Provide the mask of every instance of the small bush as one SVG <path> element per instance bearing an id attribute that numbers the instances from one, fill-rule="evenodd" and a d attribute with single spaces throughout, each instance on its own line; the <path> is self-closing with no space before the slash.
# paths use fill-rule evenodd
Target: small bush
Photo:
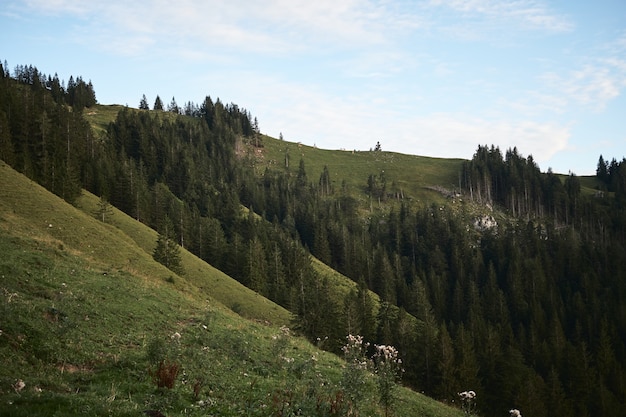
<path id="1" fill-rule="evenodd" d="M 167 357 L 169 352 L 169 348 L 167 344 L 163 340 L 158 338 L 155 338 L 151 340 L 147 346 L 147 350 L 146 354 L 147 358 L 151 365 L 158 365 L 163 359 Z"/>
<path id="2" fill-rule="evenodd" d="M 176 362 L 171 362 L 167 359 L 161 361 L 158 363 L 156 371 L 150 371 L 150 373 L 154 382 L 158 388 L 164 388 L 173 389 L 177 376 L 180 371 L 180 365 Z"/>

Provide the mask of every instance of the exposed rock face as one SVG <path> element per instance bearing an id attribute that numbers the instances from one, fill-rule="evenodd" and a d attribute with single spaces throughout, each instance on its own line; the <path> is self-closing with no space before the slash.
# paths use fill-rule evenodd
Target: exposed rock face
<path id="1" fill-rule="evenodd" d="M 480 231 L 484 231 L 497 229 L 498 224 L 497 223 L 493 216 L 489 215 L 485 215 L 475 219 L 473 224 L 475 229 Z"/>

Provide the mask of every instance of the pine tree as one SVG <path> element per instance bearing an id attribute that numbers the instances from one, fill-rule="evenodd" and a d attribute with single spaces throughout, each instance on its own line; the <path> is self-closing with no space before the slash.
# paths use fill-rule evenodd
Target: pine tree
<path id="1" fill-rule="evenodd" d="M 103 222 L 107 222 L 107 218 L 113 215 L 113 211 L 111 205 L 108 201 L 104 196 L 101 196 L 97 206 L 96 217 L 98 218 Z"/>
<path id="2" fill-rule="evenodd" d="M 159 95 L 157 95 L 153 108 L 155 110 L 159 111 L 163 111 L 163 103 Z"/>
<path id="3" fill-rule="evenodd" d="M 0 111 L 0 159 L 3 160 L 10 165 L 14 167 L 15 161 L 15 155 L 12 141 L 9 129 L 9 121 L 4 112 Z"/>
<path id="4" fill-rule="evenodd" d="M 299 190 L 300 190 L 304 189 L 307 185 L 308 182 L 306 173 L 304 160 L 301 158 L 299 163 L 299 167 L 297 175 L 296 184 Z"/>
<path id="5" fill-rule="evenodd" d="M 436 364 L 438 379 L 438 385 L 437 390 L 439 397 L 446 400 L 453 399 L 456 391 L 460 387 L 455 374 L 456 366 L 454 347 L 452 339 L 445 324 L 441 322 L 438 340 L 439 349 L 437 351 L 438 355 Z"/>
<path id="6" fill-rule="evenodd" d="M 609 179 L 608 172 L 608 164 L 604 159 L 602 155 L 600 155 L 598 162 L 596 171 L 596 175 L 597 179 L 604 183 L 605 185 L 607 184 Z"/>
<path id="7" fill-rule="evenodd" d="M 258 293 L 267 296 L 267 284 L 266 280 L 268 267 L 264 252 L 264 247 L 257 237 L 255 237 L 248 242 L 248 250 L 246 255 L 247 279 L 246 286 Z"/>
<path id="8" fill-rule="evenodd" d="M 144 93 L 140 102 L 139 107 L 140 110 L 149 110 L 149 106 L 145 95 Z"/>
<path id="9" fill-rule="evenodd" d="M 76 83 L 72 75 L 69 79 L 68 82 L 66 92 L 67 96 L 66 98 L 67 102 L 71 107 L 72 105 L 73 107 L 76 90 Z"/>
<path id="10" fill-rule="evenodd" d="M 172 97 L 172 99 L 169 105 L 167 110 L 170 112 L 179 114 L 179 108 L 176 101 L 174 97 Z"/>
<path id="11" fill-rule="evenodd" d="M 357 298 L 358 296 L 358 324 L 360 329 L 360 333 L 367 341 L 374 341 L 376 338 L 376 331 L 377 325 L 374 307 L 374 301 L 373 301 L 369 290 L 364 280 L 360 279 L 358 283 Z"/>
<path id="12" fill-rule="evenodd" d="M 172 271 L 179 275 L 183 275 L 184 271 L 181 263 L 180 252 L 180 248 L 175 239 L 174 232 L 174 227 L 172 221 L 167 217 L 166 217 L 163 228 L 163 232 L 159 233 L 155 250 L 154 249 L 153 257 L 156 261 L 162 264 Z"/>

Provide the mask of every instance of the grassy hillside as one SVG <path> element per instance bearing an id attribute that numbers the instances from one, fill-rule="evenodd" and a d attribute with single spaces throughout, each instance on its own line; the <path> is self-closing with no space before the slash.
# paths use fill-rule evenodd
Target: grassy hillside
<path id="1" fill-rule="evenodd" d="M 106 132 L 108 125 L 116 119 L 118 112 L 124 107 L 120 105 L 97 105 L 84 112 L 84 116 L 90 123 L 95 134 L 97 135 Z"/>
<path id="2" fill-rule="evenodd" d="M 150 253 L 157 235 L 117 211 L 108 225 L 89 215 L 97 199 L 87 194 L 78 201 L 78 208 L 69 205 L 0 162 L 0 347 L 0 416 L 52 415 L 57 416 L 92 415 L 141 416 L 145 410 L 156 410 L 166 415 L 277 416 L 315 413 L 347 406 L 339 392 L 343 361 L 278 328 L 289 316 L 264 299 L 246 291 L 190 254 L 182 253 L 186 276 L 178 277 L 151 259 Z M 461 412 L 404 389 L 398 392 L 397 416 L 460 416 Z M 382 415 L 375 397 L 375 382 L 371 376 L 365 380 L 362 415 Z M 179 368 L 171 389 L 155 384 L 168 378 L 157 370 L 173 370 Z M 258 320 L 244 319 L 221 304 L 220 298 L 230 307 L 235 299 L 242 314 Z"/>
<path id="3" fill-rule="evenodd" d="M 190 286 L 193 292 L 216 300 L 245 317 L 268 321 L 278 325 L 287 325 L 291 319 L 291 314 L 286 310 L 251 290 L 208 264 L 193 254 L 183 249 L 181 253 L 181 260 L 184 271 L 184 278 L 176 277 L 171 271 L 167 270 L 165 279 L 184 289 Z M 153 230 L 113 207 L 109 222 L 113 227 L 131 239 L 133 243 L 147 254 L 152 254 L 157 242 L 157 233 Z M 99 199 L 95 196 L 85 191 L 76 203 L 77 207 L 87 214 L 96 213 Z M 126 259 L 119 262 L 125 262 L 126 268 L 132 268 L 137 259 Z M 148 262 L 153 263 L 150 256 Z M 110 251 L 116 251 L 113 247 Z"/>
<path id="4" fill-rule="evenodd" d="M 291 171 L 297 172 L 300 159 L 304 161 L 309 181 L 317 183 L 325 165 L 328 167 L 335 190 L 341 190 L 344 183 L 350 193 L 364 199 L 369 174 L 377 176 L 383 173 L 387 180 L 389 192 L 401 191 L 406 198 L 426 204 L 432 201 L 439 201 L 440 195 L 432 190 L 433 185 L 452 189 L 458 188 L 458 175 L 463 160 L 425 157 L 389 152 L 325 150 L 290 142 L 282 141 L 265 136 L 263 140 L 264 148 L 257 156 L 258 170 L 261 174 L 265 168 L 286 167 L 287 161 Z"/>

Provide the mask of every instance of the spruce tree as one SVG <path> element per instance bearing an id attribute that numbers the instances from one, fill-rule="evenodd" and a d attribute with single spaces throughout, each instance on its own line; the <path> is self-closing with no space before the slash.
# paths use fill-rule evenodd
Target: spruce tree
<path id="1" fill-rule="evenodd" d="M 184 272 L 181 262 L 179 245 L 175 242 L 173 222 L 167 216 L 163 228 L 163 232 L 159 233 L 155 250 L 154 249 L 153 257 L 156 261 L 162 264 L 172 271 L 181 276 Z"/>
<path id="2" fill-rule="evenodd" d="M 149 110 L 149 106 L 145 95 L 144 93 L 140 102 L 139 107 L 140 110 Z"/>
<path id="3" fill-rule="evenodd" d="M 172 99 L 169 105 L 168 106 L 168 111 L 174 113 L 179 113 L 179 108 L 176 101 L 174 97 L 172 97 Z"/>
<path id="4" fill-rule="evenodd" d="M 107 222 L 107 218 L 113 215 L 112 207 L 108 200 L 103 196 L 101 196 L 97 206 L 97 209 L 95 213 L 96 217 L 103 222 Z"/>
<path id="5" fill-rule="evenodd" d="M 153 108 L 155 110 L 159 111 L 163 111 L 163 103 L 159 95 L 157 95 Z"/>

